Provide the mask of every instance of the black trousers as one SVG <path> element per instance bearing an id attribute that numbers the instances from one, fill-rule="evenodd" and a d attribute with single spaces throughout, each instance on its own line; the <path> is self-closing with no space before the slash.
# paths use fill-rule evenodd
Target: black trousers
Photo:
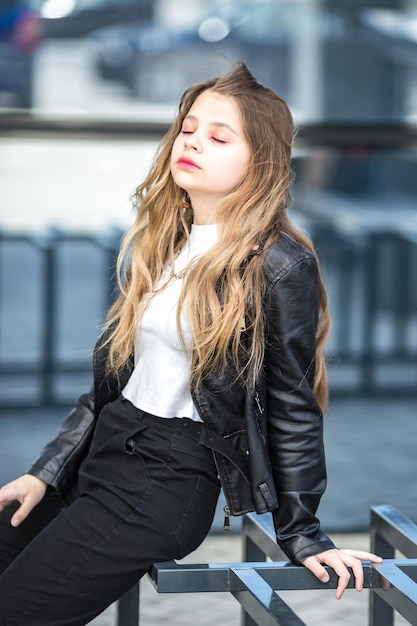
<path id="1" fill-rule="evenodd" d="M 136 409 L 126 400 L 120 398 L 104 408 L 99 417 L 89 454 L 82 464 L 73 490 L 63 499 L 59 494 L 46 496 L 25 521 L 16 529 L 9 526 L 14 505 L 4 510 L 0 516 L 0 626 L 80 626 L 86 624 L 129 589 L 142 577 L 154 562 L 181 558 L 197 548 L 207 534 L 211 526 L 220 489 L 212 452 L 197 443 L 199 425 L 187 419 L 168 420 L 152 416 Z"/>

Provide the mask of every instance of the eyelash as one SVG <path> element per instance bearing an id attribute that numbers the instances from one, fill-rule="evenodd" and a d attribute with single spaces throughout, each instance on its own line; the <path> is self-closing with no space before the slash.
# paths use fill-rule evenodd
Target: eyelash
<path id="1" fill-rule="evenodd" d="M 212 136 L 210 138 L 214 141 L 218 143 L 224 144 L 227 143 L 227 142 L 216 137 Z M 186 135 L 192 135 L 194 131 L 191 131 L 181 130 L 181 134 Z"/>

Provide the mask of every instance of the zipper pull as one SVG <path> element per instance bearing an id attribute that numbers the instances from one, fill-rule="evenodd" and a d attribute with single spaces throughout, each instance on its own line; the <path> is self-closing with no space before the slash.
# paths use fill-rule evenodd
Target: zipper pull
<path id="1" fill-rule="evenodd" d="M 226 531 L 230 531 L 231 529 L 230 509 L 228 505 L 224 506 L 224 530 Z"/>
<path id="2" fill-rule="evenodd" d="M 262 415 L 264 411 L 263 406 L 262 408 L 260 397 L 258 392 L 256 392 L 254 398 L 258 408 L 260 414 Z"/>

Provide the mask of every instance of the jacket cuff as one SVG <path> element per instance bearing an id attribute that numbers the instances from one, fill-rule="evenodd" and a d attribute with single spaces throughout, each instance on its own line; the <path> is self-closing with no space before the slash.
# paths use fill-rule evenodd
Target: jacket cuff
<path id="1" fill-rule="evenodd" d="M 297 565 L 302 565 L 302 562 L 307 558 L 321 553 L 328 550 L 337 548 L 328 536 L 320 532 L 314 539 L 301 536 L 295 538 L 291 540 L 282 541 L 277 538 L 277 543 L 290 560 Z"/>
<path id="2" fill-rule="evenodd" d="M 47 469 L 36 465 L 33 465 L 27 469 L 25 473 L 33 476 L 45 482 L 48 486 L 52 486 L 53 482 L 54 482 L 55 474 Z"/>

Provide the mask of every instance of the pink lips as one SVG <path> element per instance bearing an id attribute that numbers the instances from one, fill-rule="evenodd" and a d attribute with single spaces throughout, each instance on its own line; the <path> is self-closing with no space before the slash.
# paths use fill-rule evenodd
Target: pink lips
<path id="1" fill-rule="evenodd" d="M 191 170 L 200 169 L 198 165 L 193 161 L 192 160 L 185 157 L 181 157 L 177 162 L 177 164 L 180 168 L 187 169 Z"/>

